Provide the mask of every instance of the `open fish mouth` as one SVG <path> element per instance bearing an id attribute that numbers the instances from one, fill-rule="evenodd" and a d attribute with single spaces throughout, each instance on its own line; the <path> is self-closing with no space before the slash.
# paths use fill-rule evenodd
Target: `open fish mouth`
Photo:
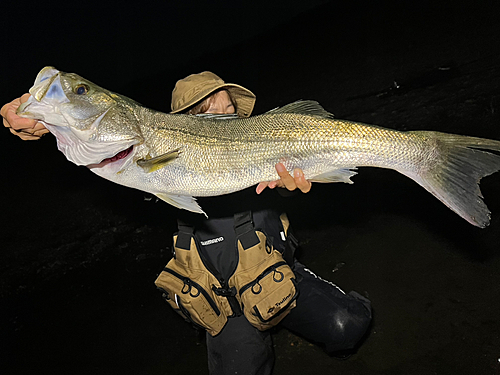
<path id="1" fill-rule="evenodd" d="M 122 160 L 126 158 L 132 153 L 133 149 L 133 145 L 126 149 L 119 152 L 113 156 L 108 158 L 103 159 L 100 163 L 87 165 L 88 168 L 101 168 L 109 164 Z"/>
<path id="2" fill-rule="evenodd" d="M 128 134 L 121 134 L 112 127 L 101 133 L 101 127 L 105 127 L 116 112 L 116 103 L 114 99 L 110 99 L 108 94 L 104 95 L 109 101 L 104 100 L 99 107 L 94 101 L 91 89 L 94 85 L 78 76 L 64 73 L 52 67 L 46 67 L 40 71 L 30 92 L 30 98 L 18 108 L 17 114 L 23 117 L 36 119 L 44 124 L 49 131 L 56 136 L 59 150 L 73 163 L 91 168 L 100 168 L 112 163 L 112 167 L 106 169 L 107 173 L 112 170 L 117 172 L 125 165 L 126 161 L 132 159 L 128 156 L 133 153 L 133 145 L 141 143 L 140 135 L 130 130 Z"/>
<path id="3" fill-rule="evenodd" d="M 55 124 L 59 125 L 68 123 L 68 118 L 63 115 L 60 110 L 60 106 L 70 102 L 63 90 L 60 79 L 61 72 L 51 67 L 45 67 L 37 76 L 34 84 L 29 91 L 31 95 L 27 101 L 21 104 L 17 110 L 17 114 L 22 117 L 34 119 L 50 124 Z"/>

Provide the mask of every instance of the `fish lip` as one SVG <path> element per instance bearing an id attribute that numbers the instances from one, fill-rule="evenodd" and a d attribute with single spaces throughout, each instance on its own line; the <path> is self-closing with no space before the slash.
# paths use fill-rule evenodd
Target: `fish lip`
<path id="1" fill-rule="evenodd" d="M 54 82 L 61 74 L 61 72 L 57 71 L 52 76 L 46 77 L 42 79 L 40 77 L 47 68 L 44 68 L 38 75 L 34 85 L 29 91 L 32 96 L 38 101 L 40 101 L 44 98 Z"/>
<path id="2" fill-rule="evenodd" d="M 101 168 L 107 165 L 112 164 L 123 161 L 124 162 L 134 153 L 134 149 L 135 143 L 127 148 L 119 152 L 113 156 L 103 159 L 101 162 L 93 164 L 86 165 L 86 167 L 90 169 L 97 168 Z"/>
<path id="3" fill-rule="evenodd" d="M 62 116 L 59 106 L 69 102 L 69 100 L 65 93 L 60 81 L 60 77 L 62 76 L 62 72 L 52 67 L 45 67 L 39 72 L 33 85 L 29 90 L 30 96 L 27 101 L 21 104 L 16 110 L 16 114 L 22 117 L 39 120 L 41 122 L 51 123 L 54 118 Z M 52 109 L 48 112 L 44 111 L 39 111 L 48 107 Z"/>
<path id="4" fill-rule="evenodd" d="M 46 80 L 46 79 L 50 79 L 57 75 L 61 73 L 60 71 L 52 66 L 46 66 L 38 73 L 36 78 L 35 81 L 35 85 L 36 85 Z"/>
<path id="5" fill-rule="evenodd" d="M 21 116 L 22 115 L 26 115 L 26 109 L 32 102 L 32 96 L 30 96 L 26 102 L 22 103 L 21 104 L 17 109 L 16 112 L 16 114 Z"/>

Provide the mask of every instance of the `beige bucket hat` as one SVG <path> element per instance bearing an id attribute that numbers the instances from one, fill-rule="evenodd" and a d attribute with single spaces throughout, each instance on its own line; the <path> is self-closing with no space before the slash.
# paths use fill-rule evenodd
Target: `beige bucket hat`
<path id="1" fill-rule="evenodd" d="M 205 71 L 201 73 L 191 75 L 177 82 L 172 93 L 172 101 L 171 103 L 172 113 L 178 113 L 196 104 L 208 96 L 215 91 L 223 88 L 228 90 L 236 104 L 237 110 L 237 114 L 242 117 L 248 117 L 252 113 L 256 99 L 256 96 L 249 90 L 239 85 L 230 83 L 225 83 L 222 79 L 212 72 Z"/>

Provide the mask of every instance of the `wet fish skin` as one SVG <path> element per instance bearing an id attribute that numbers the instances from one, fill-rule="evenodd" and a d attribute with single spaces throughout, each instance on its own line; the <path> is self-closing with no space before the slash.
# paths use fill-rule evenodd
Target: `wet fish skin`
<path id="1" fill-rule="evenodd" d="M 224 115 L 193 116 L 165 114 L 144 107 L 130 99 L 102 88 L 74 74 L 60 72 L 48 66 L 40 72 L 30 92 L 33 97 L 17 111 L 22 116 L 41 120 L 56 137 L 59 149 L 75 164 L 89 166 L 93 172 L 116 183 L 149 192 L 177 207 L 203 213 L 193 197 L 221 195 L 240 190 L 263 181 L 276 179 L 275 163 L 282 162 L 289 171 L 300 167 L 307 178 L 315 182 L 349 182 L 357 167 L 366 166 L 393 169 L 413 179 L 474 226 L 485 227 L 489 224 L 490 213 L 482 199 L 478 184 L 480 178 L 500 170 L 500 156 L 483 150 L 500 151 L 500 141 L 428 131 L 415 131 L 403 132 L 356 122 L 336 119 L 315 102 L 309 101 L 296 102 L 260 115 L 242 119 Z"/>

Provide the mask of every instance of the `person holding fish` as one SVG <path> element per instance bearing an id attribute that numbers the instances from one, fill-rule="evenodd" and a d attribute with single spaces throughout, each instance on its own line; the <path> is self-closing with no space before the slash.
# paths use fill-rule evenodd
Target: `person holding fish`
<path id="1" fill-rule="evenodd" d="M 179 211 L 178 230 L 174 235 L 174 254 L 155 282 L 168 304 L 187 321 L 206 331 L 209 370 L 211 374 L 271 374 L 274 362 L 271 332 L 273 327 L 280 326 L 323 347 L 328 354 L 339 357 L 352 353 L 365 335 L 371 322 L 371 305 L 369 300 L 355 292 L 344 293 L 338 286 L 317 276 L 296 260 L 294 254 L 298 244 L 292 232 L 287 216 L 267 202 L 238 192 L 229 196 L 215 199 L 210 218 L 183 210 Z M 231 117 L 250 117 L 257 97 L 243 86 L 225 82 L 211 71 L 191 75 L 177 82 L 172 94 L 171 113 L 203 116 L 221 121 Z M 38 139 L 48 132 L 43 123 L 17 116 L 16 109 L 30 97 L 26 94 L 3 106 L 1 112 L 4 124 L 11 132 L 24 140 Z M 275 165 L 279 180 L 260 182 L 255 189 L 259 195 L 267 188 L 282 187 L 291 191 L 298 189 L 304 193 L 310 192 L 311 182 L 306 180 L 301 169 L 295 169 L 292 176 L 282 163 Z"/>

